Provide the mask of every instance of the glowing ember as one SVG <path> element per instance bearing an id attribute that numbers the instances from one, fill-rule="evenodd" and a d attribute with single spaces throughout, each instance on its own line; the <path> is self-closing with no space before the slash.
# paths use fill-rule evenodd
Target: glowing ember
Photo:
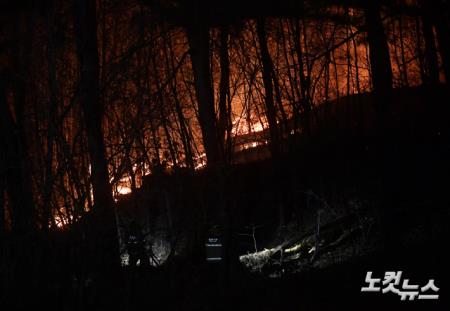
<path id="1" fill-rule="evenodd" d="M 125 195 L 131 193 L 132 191 L 130 187 L 124 186 L 118 186 L 117 191 L 117 193 L 121 195 Z"/>
<path id="2" fill-rule="evenodd" d="M 244 135 L 250 133 L 255 133 L 263 131 L 267 128 L 268 124 L 266 122 L 262 122 L 258 121 L 256 122 L 254 121 L 258 119 L 256 117 L 252 117 L 252 120 L 255 120 L 250 123 L 247 120 L 245 116 L 239 118 L 237 118 L 233 121 L 233 125 L 232 134 L 235 136 L 240 135 Z"/>
<path id="3" fill-rule="evenodd" d="M 195 170 L 197 170 L 201 169 L 205 167 L 207 163 L 206 162 L 206 153 L 202 153 L 197 157 L 195 159 L 197 163 L 195 167 Z"/>
<path id="4" fill-rule="evenodd" d="M 58 229 L 62 229 L 66 227 L 69 223 L 69 222 L 73 221 L 73 216 L 70 215 L 69 217 L 66 216 L 61 213 L 60 213 L 53 215 L 54 223 Z"/>

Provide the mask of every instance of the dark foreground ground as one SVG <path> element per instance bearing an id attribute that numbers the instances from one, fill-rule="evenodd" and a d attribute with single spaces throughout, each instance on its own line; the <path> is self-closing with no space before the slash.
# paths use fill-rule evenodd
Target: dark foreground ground
<path id="1" fill-rule="evenodd" d="M 281 193 L 284 204 L 288 207 L 287 221 L 294 219 L 296 209 L 316 208 L 300 204 L 292 194 L 297 189 L 311 189 L 320 194 L 344 214 L 349 201 L 360 201 L 361 209 L 373 211 L 377 219 L 370 237 L 375 246 L 368 252 L 322 268 L 311 268 L 299 273 L 285 273 L 281 278 L 271 279 L 263 274 L 251 273 L 238 262 L 237 257 L 243 250 L 232 252 L 230 266 L 206 263 L 203 257 L 193 253 L 178 257 L 158 268 L 108 268 L 103 271 L 78 270 L 85 254 L 71 252 L 67 241 L 60 234 L 48 241 L 36 240 L 36 248 L 42 249 L 39 258 L 27 258 L 20 263 L 7 261 L 8 247 L 16 242 L 12 238 L 4 237 L 0 274 L 0 310 L 286 310 L 450 310 L 449 244 L 450 230 L 450 129 L 448 118 L 450 109 L 437 94 L 418 90 L 413 96 L 427 108 L 391 122 L 382 135 L 363 134 L 353 131 L 332 131 L 307 143 L 300 141 L 292 151 L 278 164 L 273 165 L 267 161 L 230 168 L 225 186 L 233 204 L 238 204 L 233 215 L 236 224 L 231 231 L 238 232 L 240 226 L 253 220 L 274 220 L 263 235 L 270 236 L 279 222 L 276 218 L 279 209 L 271 207 Z M 408 278 L 411 284 L 425 285 L 432 278 L 439 289 L 439 300 L 411 301 L 400 301 L 400 297 L 391 293 L 361 293 L 367 271 L 373 271 L 375 277 L 382 278 L 385 271 L 403 271 L 403 279 Z M 204 183 L 208 186 L 186 187 L 191 197 L 199 197 L 208 202 L 214 202 L 214 184 L 205 172 L 196 180 L 185 184 Z M 18 279 L 8 271 L 28 271 Z M 180 224 L 189 222 L 180 215 Z M 188 233 L 193 227 L 182 227 Z M 268 248 L 271 239 L 266 238 Z M 194 190 L 201 194 L 196 196 Z"/>
<path id="2" fill-rule="evenodd" d="M 449 282 L 448 267 L 449 257 L 439 250 L 449 244 L 423 245 L 418 249 L 406 249 L 398 248 L 327 269 L 289 276 L 282 279 L 268 279 L 250 275 L 244 271 L 235 271 L 231 279 L 220 275 L 220 267 L 204 265 L 200 266 L 185 264 L 173 271 L 161 270 L 131 270 L 112 271 L 108 277 L 87 286 L 81 299 L 68 284 L 59 284 L 50 289 L 48 283 L 33 289 L 32 293 L 28 292 L 30 284 L 24 284 L 22 290 L 13 301 L 2 300 L 2 310 L 30 310 L 34 309 L 51 310 L 301 310 L 449 310 Z M 364 285 L 364 277 L 369 270 L 380 276 L 386 271 L 401 270 L 411 283 L 426 284 L 429 278 L 434 278 L 439 289 L 439 300 L 419 301 L 400 301 L 399 297 L 391 293 L 361 293 L 360 289 Z"/>

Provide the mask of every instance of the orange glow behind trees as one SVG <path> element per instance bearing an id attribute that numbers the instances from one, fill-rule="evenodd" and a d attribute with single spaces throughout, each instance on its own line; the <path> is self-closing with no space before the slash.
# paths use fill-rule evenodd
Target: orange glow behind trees
<path id="1" fill-rule="evenodd" d="M 97 6 L 97 29 L 100 101 L 104 107 L 103 127 L 109 175 L 114 195 L 126 194 L 141 186 L 143 177 L 162 167 L 172 169 L 183 168 L 194 169 L 204 167 L 206 162 L 194 77 L 186 29 L 163 22 L 152 9 L 133 1 L 118 3 L 112 1 L 100 0 Z M 268 53 L 272 62 L 269 74 L 273 79 L 264 83 L 261 47 L 258 41 L 257 22 L 253 19 L 243 20 L 228 26 L 229 88 L 226 103 L 231 109 L 229 117 L 232 125 L 229 138 L 232 146 L 239 136 L 269 130 L 266 100 L 268 84 L 273 87 L 274 117 L 273 123 L 280 129 L 281 137 L 306 131 L 304 115 L 309 107 L 313 110 L 325 103 L 333 102 L 345 96 L 372 91 L 370 52 L 368 45 L 364 11 L 360 8 L 347 8 L 331 6 L 307 13 L 301 18 L 266 18 L 265 27 Z M 60 226 L 78 218 L 93 207 L 91 174 L 85 127 L 81 125 L 82 109 L 76 98 L 79 94 L 79 76 L 70 5 L 64 2 L 55 2 L 50 25 L 38 17 L 32 35 L 32 48 L 34 56 L 29 65 L 33 74 L 25 118 L 28 152 L 35 155 L 31 161 L 33 189 L 41 226 Z M 421 15 L 393 15 L 388 8 L 382 8 L 381 17 L 388 44 L 394 87 L 416 86 L 424 82 L 428 73 L 429 56 L 430 34 Z M 209 33 L 211 83 L 214 94 L 217 119 L 212 122 L 218 122 L 221 78 L 221 27 L 211 27 Z M 260 141 L 247 142 L 245 146 L 251 148 L 266 143 L 265 137 Z M 53 219 L 45 219 L 45 205 L 50 205 Z M 51 184 L 49 194 L 42 193 L 41 187 L 47 182 Z M 442 65 L 442 57 L 435 53 L 438 66 Z M 225 157 L 233 160 L 233 147 Z M 444 82 L 444 74 L 438 70 L 440 79 Z M 69 20 L 68 24 L 60 25 L 62 19 Z M 45 163 L 49 163 L 47 171 L 43 170 Z M 52 110 L 51 101 L 58 105 Z M 2 58 L 1 67 L 6 65 Z"/>

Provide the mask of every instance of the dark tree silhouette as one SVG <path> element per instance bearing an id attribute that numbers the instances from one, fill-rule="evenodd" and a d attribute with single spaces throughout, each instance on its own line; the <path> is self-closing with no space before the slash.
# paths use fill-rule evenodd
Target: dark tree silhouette
<path id="1" fill-rule="evenodd" d="M 219 106 L 219 112 L 218 133 L 221 150 L 225 160 L 229 160 L 231 156 L 231 126 L 232 128 L 231 114 L 232 106 L 231 108 L 230 89 L 230 71 L 229 48 L 229 31 L 227 25 L 220 28 L 220 79 L 220 91 L 218 108 Z"/>
<path id="2" fill-rule="evenodd" d="M 83 120 L 85 125 L 91 168 L 91 178 L 94 202 L 93 221 L 88 228 L 93 234 L 89 237 L 93 246 L 91 255 L 95 269 L 102 271 L 108 268 L 110 263 L 118 262 L 118 248 L 117 241 L 113 238 L 115 234 L 114 204 L 112 194 L 112 189 L 109 181 L 108 164 L 106 159 L 103 132 L 103 114 L 104 108 L 100 97 L 99 82 L 99 62 L 97 40 L 96 1 L 84 0 L 80 1 L 76 0 L 73 4 L 79 63 L 80 76 L 78 97 L 80 101 L 83 113 Z"/>
<path id="3" fill-rule="evenodd" d="M 439 83 L 439 67 L 437 55 L 436 41 L 433 30 L 432 18 L 432 14 L 428 5 L 427 6 L 428 1 L 423 3 L 422 25 L 425 44 L 425 57 L 426 75 L 426 79 L 425 83 L 435 84 Z"/>
<path id="4" fill-rule="evenodd" d="M 429 14 L 429 18 L 433 20 L 436 31 L 437 38 L 439 45 L 442 59 L 443 67 L 447 83 L 449 82 L 450 78 L 450 44 L 449 40 L 450 36 L 450 5 L 448 1 L 442 0 L 437 0 L 435 1 L 426 1 L 425 8 L 425 14 Z"/>
<path id="5" fill-rule="evenodd" d="M 106 210 L 111 210 L 113 202 L 111 187 L 109 182 L 108 169 L 105 153 L 105 148 L 102 124 L 104 108 L 100 97 L 99 84 L 99 64 L 97 38 L 97 32 L 96 11 L 95 2 L 87 0 L 81 1 L 74 1 L 74 7 L 78 54 L 80 67 L 79 99 L 84 113 L 83 117 L 86 129 L 88 140 L 89 153 L 91 161 L 91 168 L 92 172 L 91 176 L 96 211 L 94 212 L 101 214 Z"/>
<path id="6" fill-rule="evenodd" d="M 277 157 L 278 155 L 280 146 L 279 145 L 279 131 L 277 121 L 276 111 L 274 102 L 273 81 L 272 74 L 273 76 L 273 67 L 272 62 L 268 48 L 267 43 L 266 27 L 264 18 L 257 19 L 257 33 L 260 50 L 261 54 L 262 70 L 265 94 L 264 98 L 265 102 L 266 114 L 269 126 L 270 136 L 270 140 L 272 156 Z"/>
<path id="7" fill-rule="evenodd" d="M 195 88 L 198 104 L 199 120 L 201 128 L 206 155 L 210 166 L 222 161 L 222 157 L 219 146 L 219 134 L 217 128 L 217 123 L 214 102 L 214 92 L 212 84 L 210 68 L 210 43 L 209 26 L 205 21 L 201 15 L 201 10 L 195 2 L 192 11 L 192 19 L 186 29 L 189 42 L 191 60 L 195 84 Z"/>
<path id="8" fill-rule="evenodd" d="M 0 82 L 0 128 L 3 145 L 6 187 L 11 206 L 11 223 L 13 232 L 21 236 L 26 236 L 33 232 L 36 227 L 35 208 L 32 189 L 30 158 L 27 152 L 27 145 L 25 115 L 27 107 L 27 98 L 26 94 L 30 69 L 31 46 L 33 21 L 34 21 L 30 5 L 18 10 L 18 15 L 14 22 L 13 39 L 15 43 L 12 47 L 9 56 L 11 67 L 2 76 Z M 11 94 L 8 101 L 8 93 Z"/>
<path id="9" fill-rule="evenodd" d="M 373 90 L 377 93 L 382 93 L 389 92 L 392 88 L 393 83 L 392 80 L 392 69 L 388 45 L 386 36 L 380 13 L 381 6 L 375 1 L 367 3 L 365 10 L 367 32 L 367 38 L 369 45 Z"/>
<path id="10" fill-rule="evenodd" d="M 4 162 L 2 166 L 4 167 L 4 176 L 6 183 L 6 187 L 11 206 L 10 207 L 12 219 L 12 231 L 19 235 L 27 234 L 35 228 L 34 207 L 31 186 L 29 176 L 29 168 L 24 138 L 19 126 L 15 121 L 8 104 L 6 94 L 4 82 L 0 86 L 0 107 L 1 125 L 0 129 L 1 135 L 2 150 Z"/>

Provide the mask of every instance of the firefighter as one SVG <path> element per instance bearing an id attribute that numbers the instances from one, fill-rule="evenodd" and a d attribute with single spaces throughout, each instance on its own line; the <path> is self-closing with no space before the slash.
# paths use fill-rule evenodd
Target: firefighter
<path id="1" fill-rule="evenodd" d="M 149 260 L 146 252 L 145 245 L 145 240 L 140 227 L 138 223 L 133 220 L 130 224 L 129 227 L 127 239 L 127 248 L 129 256 L 129 263 L 131 267 L 136 267 L 139 260 L 142 267 L 143 266 L 149 264 Z"/>

